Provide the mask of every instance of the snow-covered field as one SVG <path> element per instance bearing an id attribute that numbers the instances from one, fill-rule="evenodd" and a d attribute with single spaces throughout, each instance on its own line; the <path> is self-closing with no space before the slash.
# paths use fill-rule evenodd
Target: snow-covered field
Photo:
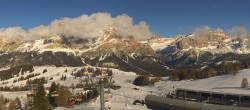
<path id="1" fill-rule="evenodd" d="M 213 91 L 218 92 L 229 93 L 246 94 L 250 94 L 250 87 L 244 88 L 242 88 L 240 87 L 242 79 L 245 78 L 250 79 L 250 69 L 244 69 L 246 70 L 241 70 L 238 74 L 234 75 L 223 75 L 209 78 L 205 79 L 193 80 L 172 81 L 162 81 L 158 83 L 156 83 L 156 86 L 164 91 L 173 91 L 173 86 L 176 88 L 183 88 L 197 90 Z"/>
<path id="2" fill-rule="evenodd" d="M 135 99 L 144 100 L 145 96 L 148 94 L 161 95 L 159 94 L 165 93 L 172 92 L 173 88 L 183 88 L 199 90 L 218 91 L 218 92 L 231 93 L 250 94 L 250 88 L 240 88 L 240 85 L 243 78 L 247 78 L 250 79 L 250 69 L 246 69 L 241 71 L 235 75 L 225 75 L 213 77 L 205 79 L 193 80 L 171 81 L 165 76 L 162 81 L 158 82 L 154 85 L 150 86 L 139 87 L 139 90 L 133 90 L 136 86 L 128 82 L 128 80 L 133 81 L 137 75 L 132 72 L 124 72 L 116 69 L 112 69 L 114 74 L 114 78 L 115 84 L 120 85 L 122 89 L 115 90 L 111 90 L 111 95 L 105 94 L 105 96 L 109 96 L 109 102 L 105 103 L 106 107 L 111 104 L 113 110 L 147 110 L 146 106 L 136 105 L 132 104 Z M 75 79 L 71 74 L 73 70 L 84 68 L 82 67 L 49 67 L 43 66 L 45 67 L 35 67 L 33 73 L 41 73 L 40 75 L 30 79 L 33 79 L 43 77 L 50 79 L 52 76 L 54 80 L 48 80 L 48 82 L 45 86 L 49 87 L 53 81 L 54 82 L 69 86 L 73 83 L 77 84 L 80 80 L 79 76 Z M 100 108 L 99 99 L 98 97 L 96 100 L 91 102 L 80 105 L 74 106 L 74 108 L 67 108 L 59 107 L 54 110 L 97 110 Z M 0 92 L 4 97 L 12 99 L 18 97 L 25 103 L 27 99 L 26 94 L 30 91 L 21 91 L 19 92 Z M 26 81 L 22 81 L 15 83 L 13 83 L 14 78 L 8 80 L 9 82 L 8 86 L 19 86 L 24 85 Z M 60 81 L 62 75 L 66 75 L 67 77 L 66 81 Z M 42 71 L 46 68 L 48 72 L 42 74 Z M 6 86 L 2 84 L 2 82 L 0 82 L 0 86 Z M 64 72 L 66 68 L 68 72 Z M 26 74 L 31 74 L 30 72 Z"/>

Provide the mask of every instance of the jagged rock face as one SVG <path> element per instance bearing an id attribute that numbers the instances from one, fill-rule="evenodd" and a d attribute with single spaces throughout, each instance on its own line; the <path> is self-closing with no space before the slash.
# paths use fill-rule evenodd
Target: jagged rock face
<path id="1" fill-rule="evenodd" d="M 51 38 L 45 39 L 43 42 L 43 44 L 51 44 L 43 48 L 46 49 L 61 48 L 67 48 L 67 46 L 62 42 L 63 40 L 59 35 L 58 38 L 53 38 L 55 39 Z"/>
<path id="2" fill-rule="evenodd" d="M 98 46 L 93 49 L 90 50 L 84 53 L 83 52 L 83 56 L 91 57 L 102 56 L 106 55 L 113 54 L 120 56 L 122 54 L 133 57 L 136 56 L 156 56 L 156 54 L 149 45 L 146 45 L 141 43 L 132 37 L 130 37 L 132 36 L 123 38 L 120 36 L 116 35 L 112 35 L 108 38 Z"/>
<path id="3" fill-rule="evenodd" d="M 6 66 L 22 64 L 43 65 L 68 66 L 80 66 L 87 65 L 107 67 L 117 68 L 126 71 L 132 71 L 136 72 L 140 74 L 149 74 L 154 75 L 158 74 L 162 75 L 166 75 L 170 72 L 164 66 L 162 61 L 158 59 L 157 53 L 147 44 L 142 43 L 136 39 L 132 36 L 124 36 L 120 35 L 118 31 L 114 28 L 110 28 L 100 32 L 100 38 L 92 40 L 88 39 L 82 39 L 70 37 L 58 36 L 44 37 L 33 42 L 28 43 L 24 42 L 20 42 L 23 44 L 29 44 L 25 50 L 16 48 L 14 44 L 19 45 L 20 43 L 16 43 L 8 44 L 15 47 L 8 52 L 4 49 L 0 55 L 0 66 L 4 67 Z M 1 43 L 3 48 L 7 44 Z"/>
<path id="4" fill-rule="evenodd" d="M 206 65 L 206 64 L 213 63 L 213 59 L 214 60 L 221 55 L 225 55 L 229 53 L 236 54 L 234 55 L 241 54 L 249 54 L 250 52 L 249 43 L 248 39 L 244 38 L 235 38 L 225 35 L 225 33 L 217 32 L 212 32 L 212 31 L 207 34 L 202 36 L 198 36 L 194 33 L 186 36 L 178 36 L 174 38 L 163 38 L 155 37 L 147 42 L 143 43 L 148 43 L 160 55 L 161 60 L 165 61 L 166 65 L 170 67 L 175 67 L 190 66 L 194 65 L 198 67 Z M 162 48 L 162 44 L 164 44 L 163 47 L 165 48 Z"/>
<path id="5" fill-rule="evenodd" d="M 215 34 L 211 33 L 203 37 L 202 35 L 200 38 L 190 37 L 181 37 L 177 39 L 177 42 L 173 42 L 175 43 L 173 45 L 176 49 L 171 52 L 177 54 L 171 54 L 171 59 L 166 60 L 166 63 L 171 65 L 182 66 L 193 65 L 198 63 L 196 62 L 199 62 L 200 57 L 204 57 L 208 55 L 202 53 L 210 53 L 209 51 L 207 52 L 202 50 L 198 50 L 195 48 L 205 48 L 209 46 L 217 46 L 218 51 L 221 50 L 226 50 L 228 49 L 224 46 L 221 46 L 221 42 L 222 44 L 225 39 L 229 39 L 223 34 Z M 170 56 L 165 56 L 168 57 Z M 212 59 L 207 59 L 210 60 Z M 223 53 L 222 51 L 221 53 Z"/>
<path id="6" fill-rule="evenodd" d="M 88 44 L 89 43 L 89 39 L 82 39 L 71 37 L 68 38 L 64 36 L 59 35 L 61 36 L 49 37 L 43 37 L 43 38 L 36 41 L 31 45 L 32 49 L 31 49 L 32 51 L 37 50 L 41 50 L 45 49 L 43 50 L 64 49 L 81 50 L 85 50 L 90 48 Z"/>
<path id="7" fill-rule="evenodd" d="M 166 64 L 170 66 L 174 65 L 178 67 L 186 65 L 191 65 L 195 63 L 196 61 L 197 63 L 198 57 L 199 57 L 197 52 L 193 50 L 191 50 L 187 52 L 180 52 L 175 55 L 173 55 L 171 60 L 168 60 L 167 59 Z"/>
<path id="8" fill-rule="evenodd" d="M 173 44 L 179 49 L 186 49 L 190 47 L 190 46 L 194 46 L 196 44 L 193 38 L 187 37 L 189 38 L 181 38 L 177 39 L 177 42 Z"/>
<path id="9" fill-rule="evenodd" d="M 102 37 L 101 37 L 94 42 L 92 49 L 89 50 L 85 52 L 81 55 L 85 62 L 94 66 L 103 66 L 107 67 L 118 68 L 125 71 L 134 71 L 141 74 L 164 74 L 166 75 L 170 72 L 162 65 L 160 65 L 160 62 L 156 53 L 150 46 L 150 45 L 142 43 L 134 38 L 135 37 L 131 36 L 124 37 L 120 35 L 115 31 L 117 30 L 110 30 L 110 29 L 104 31 Z"/>
<path id="10" fill-rule="evenodd" d="M 177 42 L 173 42 L 173 46 L 174 45 L 179 49 L 187 49 L 191 47 L 197 48 L 201 48 L 206 47 L 209 45 L 218 45 L 222 43 L 227 39 L 230 39 L 223 33 L 216 33 L 210 32 L 210 33 L 204 36 L 192 37 L 180 37 L 175 41 Z"/>
<path id="11" fill-rule="evenodd" d="M 101 37 L 96 40 L 93 44 L 92 49 L 91 49 L 87 51 L 82 54 L 82 57 L 87 58 L 92 58 L 99 57 L 97 58 L 113 55 L 115 55 L 119 57 L 122 56 L 133 58 L 141 56 L 157 56 L 157 55 L 153 49 L 147 44 L 144 44 L 134 38 L 133 36 L 129 36 L 125 37 L 120 35 L 114 28 L 110 28 L 101 32 Z M 125 60 L 127 59 L 122 59 Z"/>
<path id="12" fill-rule="evenodd" d="M 10 51 L 15 50 L 19 48 L 19 49 L 24 48 L 25 48 L 26 44 L 24 43 L 26 42 L 19 39 L 4 38 L 1 38 L 0 36 L 0 51 L 5 51 L 3 52 L 8 51 Z"/>
<path id="13" fill-rule="evenodd" d="M 65 36 L 60 35 L 56 36 L 44 37 L 33 42 L 28 42 L 17 39 L 12 39 L 0 38 L 0 66 L 4 67 L 6 66 L 22 64 L 44 65 L 67 66 L 77 66 L 88 65 L 117 68 L 126 71 L 133 71 L 142 74 L 146 74 L 157 75 L 155 74 L 167 75 L 173 69 L 177 67 L 190 66 L 200 67 L 215 64 L 219 61 L 226 60 L 230 60 L 234 58 L 233 60 L 248 60 L 249 47 L 250 47 L 248 39 L 240 38 L 231 38 L 222 33 L 211 32 L 203 36 L 195 36 L 195 34 L 191 34 L 186 36 L 178 36 L 174 38 L 162 38 L 157 36 L 145 41 L 139 41 L 132 36 L 123 36 L 114 28 L 111 27 L 100 32 L 100 37 L 96 39 L 84 39 Z M 237 54 L 245 54 L 244 58 L 233 57 L 236 56 L 240 56 Z M 230 58 L 222 58 L 224 57 L 230 57 Z M 172 69 L 168 69 L 169 66 Z"/>

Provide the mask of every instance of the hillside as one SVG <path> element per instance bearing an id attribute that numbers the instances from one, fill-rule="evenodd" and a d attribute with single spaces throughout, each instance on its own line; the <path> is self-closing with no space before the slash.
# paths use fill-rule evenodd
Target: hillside
<path id="1" fill-rule="evenodd" d="M 168 80 L 168 77 L 163 77 L 163 80 L 160 81 L 151 86 L 143 86 L 138 90 L 132 89 L 136 86 L 128 82 L 128 80 L 133 80 L 137 77 L 136 73 L 130 72 L 126 72 L 115 69 L 112 69 L 114 76 L 114 80 L 116 85 L 120 85 L 122 89 L 114 90 L 111 89 L 111 94 L 113 94 L 113 98 L 109 98 L 109 102 L 106 106 L 110 104 L 115 108 L 123 110 L 132 109 L 147 110 L 146 106 L 136 105 L 132 105 L 132 102 L 136 99 L 143 100 L 146 95 L 152 91 L 152 94 L 157 95 L 162 94 L 166 94 L 173 91 L 173 85 L 175 88 L 183 88 L 199 90 L 204 90 L 221 92 L 226 93 L 232 93 L 249 94 L 249 88 L 240 88 L 240 84 L 243 78 L 247 78 L 250 79 L 249 73 L 249 69 L 242 70 L 238 74 L 234 75 L 226 75 L 213 77 L 205 79 L 194 80 L 190 80 L 174 81 Z M 46 68 L 48 71 L 45 73 L 30 79 L 45 77 L 49 78 L 53 76 L 53 80 L 48 80 L 48 83 L 44 86 L 48 87 L 52 82 L 60 83 L 60 84 L 69 86 L 73 83 L 75 84 L 79 82 L 81 78 L 77 76 L 76 80 L 71 74 L 71 72 L 82 68 L 84 67 L 34 67 L 34 73 L 42 72 Z M 26 95 L 30 91 L 10 92 L 6 92 L 2 91 L 1 94 L 8 98 L 13 99 L 18 96 L 18 97 L 22 97 L 25 103 Z M 92 109 L 97 110 L 99 106 L 99 98 L 94 101 L 96 102 L 91 102 L 80 105 L 74 107 L 73 110 L 80 109 Z M 22 81 L 13 83 L 13 79 L 9 79 L 9 84 L 3 85 L 0 82 L 1 86 L 23 86 L 26 81 Z M 68 78 L 64 81 L 60 80 L 62 75 L 66 75 Z M 67 109 L 65 108 L 59 107 L 59 108 L 55 110 Z M 73 91 L 79 91 L 77 89 Z M 67 72 L 64 71 L 67 69 Z"/>

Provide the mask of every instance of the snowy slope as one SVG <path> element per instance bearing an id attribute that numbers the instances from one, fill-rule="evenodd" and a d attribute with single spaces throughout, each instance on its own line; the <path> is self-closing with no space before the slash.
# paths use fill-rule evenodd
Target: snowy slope
<path id="1" fill-rule="evenodd" d="M 143 43 L 147 44 L 148 43 L 154 51 L 160 51 L 166 48 L 173 43 L 176 39 L 172 38 L 154 38 L 156 39 L 151 39 L 147 41 L 141 41 L 141 43 Z"/>
<path id="2" fill-rule="evenodd" d="M 225 75 L 213 77 L 205 79 L 193 80 L 172 81 L 162 81 L 156 84 L 159 87 L 164 91 L 171 91 L 173 90 L 173 86 L 175 86 L 175 88 L 182 88 L 198 90 L 214 91 L 226 93 L 233 93 L 246 94 L 250 94 L 250 87 L 246 88 L 240 88 L 240 85 L 243 78 L 248 78 L 246 79 L 250 80 L 250 75 L 249 73 L 250 69 L 246 69 L 241 71 L 237 74 L 235 75 Z"/>
<path id="3" fill-rule="evenodd" d="M 249 69 L 242 70 L 236 75 L 226 75 L 213 77 L 205 79 L 193 80 L 172 81 L 168 80 L 168 77 L 163 77 L 163 80 L 159 82 L 152 86 L 148 86 L 138 87 L 141 89 L 137 90 L 132 89 L 136 86 L 127 81 L 129 80 L 133 81 L 137 75 L 132 72 L 124 72 L 117 69 L 112 69 L 114 76 L 114 80 L 116 85 L 120 85 L 122 89 L 115 90 L 111 90 L 112 97 L 109 98 L 109 103 L 105 103 L 106 107 L 111 104 L 113 109 L 125 110 L 129 109 L 140 110 L 149 110 L 145 106 L 137 105 L 132 104 L 135 99 L 143 100 L 146 95 L 150 94 L 151 90 L 153 95 L 158 95 L 167 93 L 173 91 L 173 86 L 176 88 L 183 88 L 199 90 L 218 91 L 218 92 L 231 93 L 250 94 L 250 88 L 246 88 L 244 89 L 240 88 L 241 79 L 246 78 L 250 79 Z M 79 78 L 75 79 L 69 74 L 75 69 L 79 69 L 83 67 L 62 67 L 58 68 L 54 67 L 35 67 L 35 72 L 40 72 L 47 68 L 48 72 L 36 77 L 54 77 L 54 79 L 45 86 L 49 86 L 54 81 L 68 86 L 74 83 L 79 82 Z M 97 110 L 100 106 L 99 102 L 99 98 L 93 102 L 91 102 L 76 106 L 74 108 L 70 109 L 65 108 L 61 107 L 56 108 L 56 110 L 78 110 L 82 109 L 91 110 Z M 19 92 L 0 92 L 3 96 L 13 99 L 16 97 L 20 97 L 25 103 L 26 99 L 26 95 L 29 91 L 23 91 Z M 67 81 L 61 81 L 60 79 L 61 75 L 67 75 Z M 69 72 L 63 72 L 66 68 Z M 17 83 L 13 85 L 19 85 L 22 83 Z M 56 73 L 60 73 L 59 77 Z"/>
<path id="4" fill-rule="evenodd" d="M 80 82 L 80 78 L 78 76 L 75 80 L 74 78 L 71 74 L 72 71 L 78 70 L 84 68 L 82 67 L 55 67 L 47 66 L 41 67 L 43 66 L 36 66 L 38 67 L 34 67 L 34 72 L 30 73 L 27 73 L 23 76 L 27 76 L 28 74 L 37 73 L 41 73 L 46 68 L 48 72 L 45 73 L 35 77 L 31 78 L 32 79 L 44 77 L 48 78 L 53 77 L 53 80 L 49 80 L 47 85 L 46 83 L 44 87 L 49 87 L 53 81 L 54 82 L 59 83 L 63 85 L 69 86 L 73 83 L 75 84 L 79 82 Z M 124 96 L 124 97 L 119 95 L 127 95 L 132 91 L 128 88 L 121 89 L 117 90 L 112 90 L 113 93 L 118 95 L 113 95 L 112 99 L 111 97 L 110 99 L 110 103 L 108 103 L 113 105 L 113 109 L 126 110 L 129 108 L 133 108 L 139 110 L 146 110 L 148 109 L 144 106 L 135 106 L 130 104 L 133 102 L 133 99 L 128 99 Z M 112 70 L 114 74 L 114 79 L 117 85 L 128 86 L 132 87 L 130 88 L 136 87 L 131 84 L 125 81 L 129 79 L 132 80 L 137 76 L 136 73 L 131 72 L 127 72 L 121 71 L 117 69 L 112 69 Z M 31 91 L 24 91 L 10 92 L 0 91 L 0 94 L 4 95 L 4 97 L 14 100 L 17 96 L 21 99 L 23 103 L 27 102 L 27 98 L 26 94 L 30 92 Z M 100 107 L 99 103 L 100 99 L 98 99 L 93 103 L 87 103 L 82 105 L 76 106 L 69 110 L 75 110 L 81 109 L 92 110 L 96 110 Z M 0 85 L 1 86 L 22 86 L 24 85 L 26 81 L 22 81 L 15 83 L 13 83 L 14 78 L 8 80 L 9 84 L 2 85 Z M 67 77 L 66 81 L 61 81 L 61 75 L 66 75 Z M 58 110 L 68 110 L 70 109 L 67 108 L 59 107 L 55 109 Z M 141 97 L 136 97 L 142 99 L 145 97 L 143 96 L 139 96 Z M 131 94 L 131 98 L 135 95 Z M 67 72 L 63 72 L 66 70 L 67 68 Z M 109 106 L 107 102 L 106 106 Z M 128 106 L 125 106 L 125 102 L 126 104 Z M 107 68 L 103 68 L 101 69 L 105 69 Z M 2 82 L 0 82 L 0 84 L 2 84 Z M 133 91 L 136 92 L 138 91 Z"/>

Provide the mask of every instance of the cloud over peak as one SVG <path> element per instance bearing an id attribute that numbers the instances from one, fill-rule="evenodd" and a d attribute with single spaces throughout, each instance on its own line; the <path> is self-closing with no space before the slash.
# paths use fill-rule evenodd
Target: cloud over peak
<path id="1" fill-rule="evenodd" d="M 205 26 L 196 27 L 198 28 L 193 29 L 192 33 L 194 33 L 195 37 L 203 37 L 207 36 L 210 32 L 218 32 L 225 33 L 225 32 L 222 28 L 216 27 L 218 28 L 212 28 L 207 25 L 203 25 Z M 243 26 L 236 26 L 232 28 L 228 31 L 228 33 L 227 34 L 232 37 L 249 37 L 247 33 L 247 29 Z"/>
<path id="2" fill-rule="evenodd" d="M 247 34 L 247 29 L 245 27 L 241 26 L 236 26 L 234 27 L 230 30 L 230 34 L 233 36 L 238 37 L 249 37 Z"/>
<path id="3" fill-rule="evenodd" d="M 20 27 L 11 27 L 3 29 L 0 29 L 0 36 L 11 38 L 20 38 L 28 40 L 34 40 L 39 38 L 43 36 L 54 36 L 62 34 L 68 36 L 72 36 L 80 38 L 96 38 L 100 37 L 99 32 L 104 29 L 105 29 L 110 25 L 115 27 L 123 36 L 127 36 L 131 35 L 138 39 L 146 39 L 152 37 L 154 34 L 150 31 L 149 27 L 146 23 L 145 21 L 142 21 L 137 24 L 133 24 L 133 18 L 125 14 L 119 15 L 115 17 L 112 17 L 111 14 L 107 13 L 95 13 L 91 15 L 87 15 L 85 14 L 80 16 L 76 18 L 68 18 L 56 19 L 46 26 L 47 25 L 41 25 L 28 30 L 29 31 L 25 31 Z"/>

